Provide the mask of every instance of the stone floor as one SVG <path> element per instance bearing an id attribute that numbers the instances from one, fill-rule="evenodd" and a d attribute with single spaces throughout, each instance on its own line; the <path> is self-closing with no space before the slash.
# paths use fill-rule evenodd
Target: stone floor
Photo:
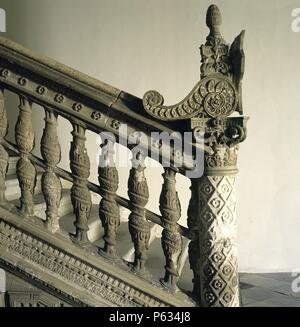
<path id="1" fill-rule="evenodd" d="M 293 277 L 291 273 L 275 273 L 253 274 L 240 273 L 240 284 L 242 299 L 242 303 L 244 307 L 300 307 L 300 280 L 294 280 L 298 277 Z M 299 292 L 293 292 L 292 287 L 293 280 L 296 286 L 299 286 Z"/>

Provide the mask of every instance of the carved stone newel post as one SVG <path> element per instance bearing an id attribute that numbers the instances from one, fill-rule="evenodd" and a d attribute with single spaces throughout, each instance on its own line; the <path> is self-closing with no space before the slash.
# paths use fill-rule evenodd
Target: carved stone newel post
<path id="1" fill-rule="evenodd" d="M 194 143 L 199 142 L 199 136 L 204 134 L 204 162 L 198 162 L 197 165 L 204 167 L 202 177 L 191 178 L 191 197 L 188 212 L 188 224 L 192 237 L 189 247 L 189 255 L 190 265 L 194 274 L 193 285 L 193 294 L 202 306 L 240 306 L 237 258 L 237 234 L 235 182 L 237 171 L 237 153 L 239 144 L 246 139 L 246 123 L 249 118 L 243 116 L 241 92 L 241 87 L 244 70 L 244 55 L 243 48 L 244 31 L 237 37 L 231 45 L 226 44 L 220 32 L 221 14 L 217 6 L 213 5 L 208 8 L 206 21 L 210 31 L 205 44 L 201 46 L 201 76 L 200 80 L 188 96 L 176 105 L 164 106 L 164 98 L 157 91 L 149 91 L 144 95 L 143 102 L 145 110 L 157 119 L 168 121 L 189 119 L 191 131 L 194 135 Z M 237 111 L 240 115 L 230 116 Z"/>

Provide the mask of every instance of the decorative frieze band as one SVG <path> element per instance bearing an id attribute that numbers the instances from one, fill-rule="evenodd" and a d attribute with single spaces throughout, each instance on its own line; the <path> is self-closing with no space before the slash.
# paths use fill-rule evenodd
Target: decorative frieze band
<path id="1" fill-rule="evenodd" d="M 0 220 L 0 247 L 4 248 L 12 254 L 16 255 L 22 259 L 33 263 L 40 266 L 41 269 L 45 269 L 58 277 L 74 284 L 108 301 L 117 306 L 135 307 L 142 306 L 167 306 L 167 304 L 161 302 L 145 293 L 138 290 L 111 275 L 109 275 L 83 262 L 48 244 L 43 242 L 32 236 L 17 229 L 3 220 Z"/>

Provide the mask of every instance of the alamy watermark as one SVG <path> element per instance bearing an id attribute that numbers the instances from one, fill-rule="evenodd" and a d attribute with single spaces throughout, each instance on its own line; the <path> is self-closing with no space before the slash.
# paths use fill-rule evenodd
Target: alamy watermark
<path id="1" fill-rule="evenodd" d="M 291 13 L 292 17 L 294 17 L 293 21 L 292 19 L 291 27 L 292 31 L 296 33 L 300 32 L 300 8 L 294 8 Z"/>
<path id="2" fill-rule="evenodd" d="M 6 31 L 6 13 L 4 9 L 0 8 L 0 32 L 5 33 Z"/>
<path id="3" fill-rule="evenodd" d="M 139 130 L 128 134 L 128 128 L 126 124 L 120 124 L 117 137 L 113 133 L 107 132 L 98 133 L 102 143 L 101 150 L 97 155 L 99 167 L 117 166 L 118 167 L 132 167 L 137 168 L 138 166 L 157 167 L 157 161 L 164 167 L 182 168 L 191 167 L 191 169 L 185 169 L 185 175 L 190 178 L 198 178 L 202 176 L 204 171 L 204 132 L 199 131 L 194 133 L 188 132 L 181 133 L 177 132 L 167 133 L 169 132 L 151 132 L 149 136 Z M 147 157 L 154 160 L 148 161 L 146 166 L 145 161 Z M 117 142 L 124 147 L 114 147 Z M 130 153 L 127 149 L 131 149 Z"/>

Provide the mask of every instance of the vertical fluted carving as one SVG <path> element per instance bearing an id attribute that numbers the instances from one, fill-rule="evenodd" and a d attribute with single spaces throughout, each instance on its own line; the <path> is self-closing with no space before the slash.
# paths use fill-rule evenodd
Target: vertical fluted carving
<path id="1" fill-rule="evenodd" d="M 6 203 L 5 192 L 6 188 L 5 185 L 6 175 L 7 173 L 9 156 L 7 152 L 1 143 L 0 144 L 0 204 L 4 204 Z M 4 90 L 0 87 L 0 141 L 6 136 L 8 129 L 8 125 L 7 116 L 5 108 L 4 94 Z"/>
<path id="2" fill-rule="evenodd" d="M 179 200 L 175 185 L 176 185 L 175 175 L 176 177 L 176 171 L 170 168 L 165 168 L 165 171 L 163 175 L 164 181 L 160 198 L 160 209 L 162 216 L 162 223 L 163 227 L 162 238 L 162 246 L 166 260 L 165 271 L 165 277 L 161 280 L 162 284 L 175 291 L 179 275 L 178 272 L 178 260 L 182 251 L 182 239 L 181 235 L 178 231 L 177 221 L 180 219 L 181 213 L 181 209 Z"/>
<path id="3" fill-rule="evenodd" d="M 192 269 L 194 277 L 193 278 L 193 294 L 198 301 L 200 298 L 200 265 L 199 258 L 200 260 L 199 241 L 199 230 L 198 232 L 199 224 L 199 208 L 202 204 L 199 201 L 197 182 L 193 179 L 191 179 L 191 186 L 190 188 L 191 192 L 191 196 L 188 208 L 188 215 L 187 224 L 192 238 L 189 244 L 189 258 L 190 268 Z"/>
<path id="4" fill-rule="evenodd" d="M 34 146 L 35 137 L 32 124 L 32 117 L 31 104 L 27 98 L 23 96 L 20 96 L 20 104 L 19 108 L 20 110 L 15 130 L 15 136 L 17 145 L 20 152 L 20 158 L 17 163 L 17 175 L 19 182 L 21 190 L 21 196 L 20 201 L 21 203 L 20 210 L 24 215 L 28 216 L 32 216 L 34 213 L 33 196 L 36 183 L 36 168 L 31 162 L 28 157 Z"/>
<path id="5" fill-rule="evenodd" d="M 85 145 L 86 138 L 85 135 L 85 128 L 73 122 L 73 132 L 72 130 L 73 140 L 71 143 L 70 156 L 70 167 L 73 174 L 73 185 L 71 191 L 71 198 L 74 212 L 76 216 L 76 220 L 75 224 L 76 230 L 76 234 L 72 238 L 74 242 L 79 243 L 83 246 L 89 246 L 90 243 L 88 239 L 87 233 L 89 229 L 88 226 L 88 220 L 91 208 L 91 196 L 87 184 L 90 171 L 90 162 Z"/>
<path id="6" fill-rule="evenodd" d="M 149 198 L 149 192 L 147 182 L 144 173 L 145 168 L 144 165 L 144 156 L 140 153 L 133 156 L 132 163 L 133 166 L 130 172 L 128 183 L 128 195 L 131 202 L 131 213 L 129 217 L 129 229 L 135 250 L 135 258 L 133 266 L 134 270 L 141 273 L 145 273 L 145 264 L 147 257 L 146 253 L 149 247 L 150 231 L 150 227 L 145 215 L 145 207 Z"/>
<path id="7" fill-rule="evenodd" d="M 114 258 L 116 255 L 116 238 L 117 230 L 120 224 L 120 220 L 119 209 L 118 205 L 116 201 L 116 192 L 118 188 L 119 179 L 117 170 L 114 163 L 113 155 L 114 153 L 113 148 L 113 144 L 110 140 L 106 140 L 106 142 L 101 146 L 102 150 L 100 158 L 98 173 L 101 193 L 102 198 L 100 202 L 99 213 L 100 218 L 102 225 L 104 229 L 104 248 L 100 251 L 110 258 Z"/>
<path id="8" fill-rule="evenodd" d="M 42 137 L 41 142 L 41 152 L 42 156 L 46 163 L 46 170 L 42 177 L 42 190 L 45 197 L 46 205 L 46 226 L 53 234 L 59 230 L 58 211 L 61 199 L 61 192 L 62 186 L 60 180 L 54 171 L 55 167 L 57 166 L 61 159 L 61 150 L 57 134 L 57 116 L 51 109 L 45 108 L 45 126 Z"/>

